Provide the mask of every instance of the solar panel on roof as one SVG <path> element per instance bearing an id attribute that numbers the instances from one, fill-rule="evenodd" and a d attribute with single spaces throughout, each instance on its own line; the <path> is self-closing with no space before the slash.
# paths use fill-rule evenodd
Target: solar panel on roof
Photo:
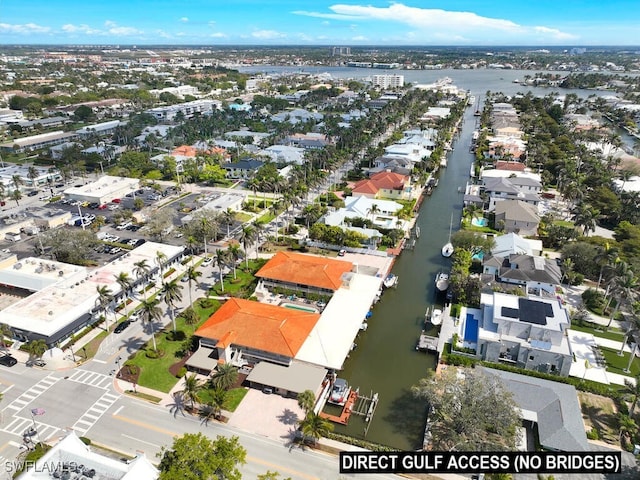
<path id="1" fill-rule="evenodd" d="M 514 308 L 506 307 L 503 306 L 501 309 L 502 316 L 510 318 L 519 318 L 519 310 Z"/>
<path id="2" fill-rule="evenodd" d="M 541 302 L 520 297 L 518 300 L 520 313 L 519 319 L 524 322 L 539 325 L 547 325 L 547 316 L 553 316 L 553 311 L 552 306 L 544 302 Z"/>

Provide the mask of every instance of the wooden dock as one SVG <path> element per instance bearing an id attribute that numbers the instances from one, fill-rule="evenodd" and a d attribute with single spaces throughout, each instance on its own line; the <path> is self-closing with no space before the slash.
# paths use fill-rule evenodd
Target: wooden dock
<path id="1" fill-rule="evenodd" d="M 438 337 L 429 336 L 423 331 L 420 336 L 415 350 L 424 351 L 437 352 L 438 342 Z"/>
<path id="2" fill-rule="evenodd" d="M 340 415 L 331 415 L 324 412 L 320 412 L 320 416 L 332 422 L 337 423 L 344 425 L 347 425 L 350 417 L 353 412 L 353 407 L 356 402 L 358 398 L 358 391 L 352 390 L 344 406 Z"/>

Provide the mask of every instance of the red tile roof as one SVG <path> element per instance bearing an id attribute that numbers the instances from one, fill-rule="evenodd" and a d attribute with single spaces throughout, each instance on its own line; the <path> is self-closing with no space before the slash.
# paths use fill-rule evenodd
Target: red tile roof
<path id="1" fill-rule="evenodd" d="M 324 257 L 282 251 L 277 253 L 255 274 L 258 277 L 326 289 L 337 290 L 342 284 L 341 278 L 344 273 L 352 271 L 353 263 Z"/>
<path id="2" fill-rule="evenodd" d="M 377 193 L 379 189 L 394 190 L 403 190 L 408 177 L 407 176 L 391 172 L 379 172 L 368 179 L 362 180 L 356 183 L 352 191 L 358 193 Z"/>
<path id="3" fill-rule="evenodd" d="M 495 165 L 496 170 L 519 171 L 523 172 L 525 169 L 525 164 L 518 162 L 497 161 Z"/>
<path id="4" fill-rule="evenodd" d="M 232 343 L 238 345 L 263 351 L 294 358 L 316 324 L 321 314 L 292 309 L 241 299 L 231 298 L 210 317 L 194 334 L 198 336 L 218 341 L 218 347 L 225 348 Z"/>

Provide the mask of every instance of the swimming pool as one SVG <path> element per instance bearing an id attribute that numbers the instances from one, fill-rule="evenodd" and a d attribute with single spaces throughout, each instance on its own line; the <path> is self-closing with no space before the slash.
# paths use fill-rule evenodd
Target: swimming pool
<path id="1" fill-rule="evenodd" d="M 482 218 L 473 217 L 471 220 L 471 224 L 474 226 L 482 227 L 486 227 L 488 224 L 488 219 L 481 217 Z"/>
<path id="2" fill-rule="evenodd" d="M 474 318 L 473 314 L 467 313 L 465 322 L 463 338 L 465 342 L 473 343 L 477 343 L 478 337 L 478 327 L 479 323 L 477 319 Z"/>
<path id="3" fill-rule="evenodd" d="M 299 310 L 311 313 L 318 313 L 318 310 L 312 307 L 307 307 L 295 304 L 283 303 L 285 304 L 281 304 L 282 307 L 292 309 Z"/>

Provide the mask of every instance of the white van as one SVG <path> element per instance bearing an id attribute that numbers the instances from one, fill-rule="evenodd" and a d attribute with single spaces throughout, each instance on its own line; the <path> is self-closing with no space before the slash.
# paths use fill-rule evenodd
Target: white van
<path id="1" fill-rule="evenodd" d="M 13 242 L 17 242 L 21 240 L 21 235 L 18 231 L 18 233 L 14 232 L 7 232 L 5 235 L 5 239 Z"/>

